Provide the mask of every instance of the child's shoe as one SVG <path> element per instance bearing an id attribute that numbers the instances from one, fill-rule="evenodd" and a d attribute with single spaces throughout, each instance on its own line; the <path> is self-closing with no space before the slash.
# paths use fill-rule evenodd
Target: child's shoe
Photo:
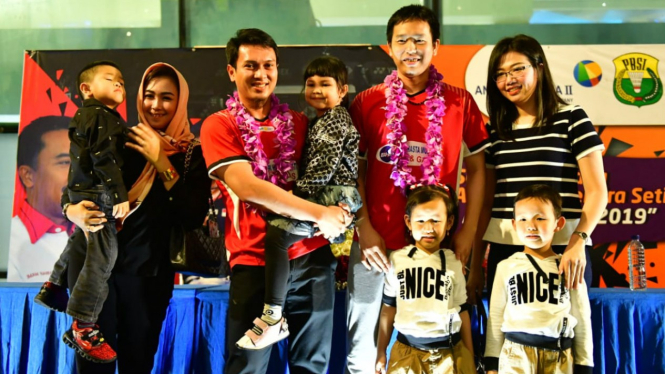
<path id="1" fill-rule="evenodd" d="M 74 349 L 83 357 L 95 363 L 109 363 L 114 361 L 117 357 L 116 352 L 105 341 L 96 324 L 93 327 L 79 328 L 78 321 L 75 320 L 70 329 L 64 333 L 62 339 L 68 346 Z"/>
<path id="2" fill-rule="evenodd" d="M 254 327 L 246 332 L 244 336 L 235 343 L 238 348 L 250 350 L 260 350 L 288 337 L 289 335 L 288 326 L 285 318 L 282 317 L 278 322 L 272 325 L 268 325 L 264 320 L 257 318 L 254 321 Z"/>
<path id="3" fill-rule="evenodd" d="M 47 281 L 41 287 L 40 291 L 34 298 L 34 302 L 49 309 L 61 312 L 65 312 L 69 298 L 68 296 L 67 289 L 54 283 Z"/>

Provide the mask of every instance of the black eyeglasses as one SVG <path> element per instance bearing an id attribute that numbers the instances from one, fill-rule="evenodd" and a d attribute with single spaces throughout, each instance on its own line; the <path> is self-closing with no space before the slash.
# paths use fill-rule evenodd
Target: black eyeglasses
<path id="1" fill-rule="evenodd" d="M 520 66 L 517 66 L 506 72 L 501 72 L 497 73 L 493 76 L 493 80 L 497 83 L 502 83 L 506 81 L 509 75 L 510 76 L 515 78 L 519 78 L 525 75 L 526 69 L 532 67 L 532 65 L 524 65 Z"/>

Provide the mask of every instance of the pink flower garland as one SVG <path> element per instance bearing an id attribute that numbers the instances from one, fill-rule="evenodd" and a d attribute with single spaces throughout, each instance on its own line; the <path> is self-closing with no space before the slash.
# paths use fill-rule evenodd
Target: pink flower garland
<path id="1" fill-rule="evenodd" d="M 269 160 L 265 153 L 263 144 L 260 137 L 260 124 L 245 110 L 236 91 L 226 102 L 227 108 L 235 118 L 244 143 L 244 149 L 252 161 L 254 175 L 261 179 L 269 181 L 281 187 L 285 187 L 288 182 L 288 172 L 293 169 L 296 142 L 293 136 L 294 126 L 290 112 L 287 104 L 281 104 L 275 95 L 271 95 L 271 110 L 268 116 L 275 128 L 275 141 L 279 146 L 279 155 L 274 161 L 274 170 L 271 174 L 268 169 Z"/>
<path id="2" fill-rule="evenodd" d="M 393 170 L 390 177 L 394 181 L 394 185 L 399 187 L 404 191 L 408 185 L 416 184 L 416 178 L 411 174 L 412 168 L 408 166 L 409 162 L 408 146 L 404 121 L 406 115 L 408 98 L 402 82 L 398 76 L 397 71 L 393 71 L 383 82 L 387 85 L 386 94 L 386 126 L 391 132 L 386 136 L 391 146 L 390 153 L 390 158 L 393 165 Z M 429 74 L 426 92 L 425 106 L 429 123 L 425 136 L 426 140 L 426 155 L 421 166 L 423 173 L 420 182 L 429 185 L 438 183 L 443 157 L 441 153 L 442 138 L 441 129 L 446 108 L 443 96 L 443 89 L 442 76 L 432 64 L 429 69 Z"/>

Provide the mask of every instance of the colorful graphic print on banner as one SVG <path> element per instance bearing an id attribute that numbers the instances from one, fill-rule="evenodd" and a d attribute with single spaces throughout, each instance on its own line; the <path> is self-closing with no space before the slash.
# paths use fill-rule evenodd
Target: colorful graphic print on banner
<path id="1" fill-rule="evenodd" d="M 639 234 L 643 241 L 665 241 L 665 232 L 662 228 L 665 221 L 665 175 L 654 171 L 665 170 L 665 159 L 654 158 L 648 159 L 610 157 L 606 155 L 603 160 L 608 192 L 608 204 L 592 236 L 595 242 L 616 242 L 628 240 L 634 235 Z"/>
<path id="2" fill-rule="evenodd" d="M 641 53 L 629 53 L 618 57 L 613 60 L 616 70 L 614 81 L 614 93 L 616 98 L 623 104 L 632 105 L 639 107 L 654 104 L 659 101 L 663 94 L 663 89 L 662 82 L 658 74 L 658 64 L 659 60 L 652 56 Z"/>
<path id="3" fill-rule="evenodd" d="M 602 77 L 602 70 L 599 64 L 593 61 L 588 60 L 584 60 L 576 64 L 573 71 L 573 74 L 577 82 L 584 87 L 593 87 L 597 85 L 601 81 Z"/>

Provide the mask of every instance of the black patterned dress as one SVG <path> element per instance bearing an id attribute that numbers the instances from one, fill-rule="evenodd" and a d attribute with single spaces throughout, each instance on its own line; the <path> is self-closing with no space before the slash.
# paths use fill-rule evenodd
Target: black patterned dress
<path id="1" fill-rule="evenodd" d="M 343 107 L 336 106 L 311 122 L 308 131 L 305 148 L 304 162 L 302 164 L 294 193 L 298 196 L 318 204 L 326 206 L 337 205 L 341 202 L 348 205 L 353 214 L 362 206 L 362 200 L 357 190 L 358 166 L 358 146 L 360 137 L 347 110 Z M 269 224 L 295 235 L 307 237 L 311 237 L 315 232 L 311 222 L 304 222 L 276 215 L 268 215 Z"/>

